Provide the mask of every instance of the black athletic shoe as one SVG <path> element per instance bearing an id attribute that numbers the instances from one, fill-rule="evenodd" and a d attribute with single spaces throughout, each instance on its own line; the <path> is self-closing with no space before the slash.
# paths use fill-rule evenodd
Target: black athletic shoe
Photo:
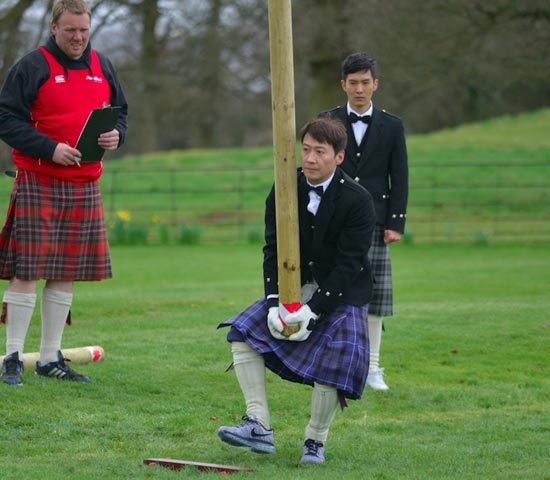
<path id="1" fill-rule="evenodd" d="M 70 361 L 70 360 L 63 358 L 62 352 L 58 350 L 58 360 L 54 362 L 50 362 L 43 365 L 37 360 L 35 375 L 55 378 L 77 382 L 90 383 L 91 381 L 89 377 L 77 373 L 65 364 L 65 360 Z"/>
<path id="2" fill-rule="evenodd" d="M 19 355 L 18 351 L 4 357 L 2 365 L 2 373 L 1 378 L 4 383 L 11 385 L 22 385 L 22 376 L 24 369 L 23 362 L 19 360 Z"/>

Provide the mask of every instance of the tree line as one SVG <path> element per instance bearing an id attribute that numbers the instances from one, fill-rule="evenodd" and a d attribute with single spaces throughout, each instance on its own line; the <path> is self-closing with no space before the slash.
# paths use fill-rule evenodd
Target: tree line
<path id="1" fill-rule="evenodd" d="M 374 98 L 376 105 L 402 117 L 408 133 L 427 132 L 495 116 L 542 108 L 550 104 L 550 4 L 542 0 L 386 0 L 293 0 L 292 5 L 296 114 L 297 127 L 321 111 L 342 103 L 346 99 L 340 88 L 340 63 L 345 56 L 354 51 L 366 51 L 378 60 L 380 86 Z M 120 154 L 139 153 L 173 149 L 266 145 L 271 143 L 271 98 L 268 17 L 268 0 L 88 0 L 93 11 L 91 43 L 94 47 L 110 56 L 117 68 L 129 101 L 130 126 L 126 145 Z M 47 39 L 52 0 L 3 0 L 0 4 L 0 83 L 8 69 L 18 58 Z M 0 152 L 2 163 L 10 159 L 8 150 L 4 144 Z"/>

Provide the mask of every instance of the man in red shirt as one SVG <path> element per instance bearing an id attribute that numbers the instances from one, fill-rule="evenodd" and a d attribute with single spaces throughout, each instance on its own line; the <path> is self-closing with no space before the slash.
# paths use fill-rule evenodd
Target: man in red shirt
<path id="1" fill-rule="evenodd" d="M 11 146 L 17 173 L 5 224 L 0 234 L 0 278 L 9 280 L 9 286 L 4 294 L 2 321 L 6 322 L 6 354 L 2 366 L 2 382 L 12 385 L 22 384 L 23 365 L 22 358 L 25 339 L 35 305 L 37 280 L 46 280 L 41 299 L 42 334 L 40 348 L 40 358 L 36 366 L 35 375 L 89 383 L 90 379 L 75 372 L 66 365 L 61 352 L 61 342 L 64 326 L 69 317 L 74 281 L 87 281 L 111 278 L 111 265 L 98 180 L 102 172 L 102 158 L 81 163 L 81 152 L 74 147 L 91 110 L 107 105 L 120 106 L 121 111 L 115 128 L 98 136 L 97 143 L 104 150 L 115 150 L 123 143 L 127 125 L 127 103 L 113 65 L 106 57 L 92 49 L 89 43 L 91 11 L 85 0 L 56 0 L 52 8 L 51 36 L 44 45 L 26 55 L 11 67 L 0 93 L 0 138 Z"/>

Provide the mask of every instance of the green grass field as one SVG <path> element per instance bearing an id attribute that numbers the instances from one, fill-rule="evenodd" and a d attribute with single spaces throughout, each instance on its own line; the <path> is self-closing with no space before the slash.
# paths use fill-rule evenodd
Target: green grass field
<path id="1" fill-rule="evenodd" d="M 325 466 L 297 466 L 309 411 L 310 387 L 285 382 L 269 373 L 268 388 L 277 452 L 274 456 L 261 456 L 224 445 L 215 437 L 219 425 L 238 423 L 245 407 L 233 372 L 224 373 L 231 360 L 228 345 L 216 324 L 239 311 L 262 294 L 260 245 L 190 246 L 113 247 L 114 280 L 76 285 L 72 326 L 65 328 L 64 348 L 98 344 L 104 347 L 108 357 L 101 363 L 74 366 L 92 377 L 92 385 L 80 385 L 35 378 L 26 370 L 22 388 L 0 385 L 2 416 L 0 439 L 0 476 L 1 480 L 66 479 L 146 479 L 215 478 L 218 474 L 188 469 L 177 472 L 142 465 L 143 458 L 162 457 L 254 467 L 255 473 L 240 473 L 234 478 L 277 479 L 520 479 L 549 479 L 550 415 L 549 315 L 548 274 L 550 270 L 550 250 L 545 246 L 508 246 L 396 245 L 392 250 L 395 278 L 396 315 L 386 322 L 381 358 L 391 390 L 384 392 L 365 391 L 364 397 L 336 416 L 329 438 Z M 37 316 L 33 321 L 26 348 L 30 352 L 38 349 L 40 330 Z M 4 343 L 5 327 L 0 327 L 0 343 Z"/>
<path id="2" fill-rule="evenodd" d="M 498 243 L 523 241 L 546 243 L 550 240 L 550 183 L 550 137 L 546 133 L 550 128 L 550 108 L 518 115 L 503 117 L 424 135 L 410 135 L 407 140 L 409 153 L 410 187 L 407 228 L 408 239 L 415 242 Z M 146 155 L 106 164 L 102 185 L 107 210 L 112 221 L 120 209 L 132 213 L 132 223 L 149 226 L 150 237 L 154 237 L 159 225 L 185 225 L 198 230 L 202 241 L 223 241 L 248 238 L 251 232 L 257 235 L 263 223 L 263 202 L 273 180 L 273 154 L 271 148 L 176 151 Z"/>
<path id="3" fill-rule="evenodd" d="M 546 244 L 550 241 L 550 135 L 550 108 L 533 112 L 499 118 L 424 135 L 412 135 L 407 138 L 410 170 L 410 194 L 407 218 L 407 240 L 416 243 L 505 243 L 524 242 Z M 183 235 L 182 230 L 193 233 L 201 243 L 243 242 L 262 235 L 263 223 L 263 207 L 265 198 L 273 181 L 273 151 L 271 147 L 244 149 L 192 150 L 155 153 L 113 161 L 107 158 L 101 183 L 106 214 L 113 243 L 127 237 L 136 243 L 176 243 Z M 0 207 L 7 206 L 12 182 L 6 178 L 0 184 Z"/>

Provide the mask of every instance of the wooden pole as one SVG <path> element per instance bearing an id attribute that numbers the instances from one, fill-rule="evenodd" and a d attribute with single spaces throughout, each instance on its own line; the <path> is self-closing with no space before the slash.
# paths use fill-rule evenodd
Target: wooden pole
<path id="1" fill-rule="evenodd" d="M 62 349 L 61 351 L 64 358 L 74 363 L 83 364 L 102 361 L 105 357 L 104 349 L 100 346 L 86 346 L 67 349 Z M 40 352 L 31 352 L 29 353 L 24 353 L 22 359 L 19 359 L 23 362 L 25 369 L 30 369 L 35 367 L 37 362 L 40 358 Z M 2 362 L 5 357 L 0 355 L 0 362 Z"/>
<path id="2" fill-rule="evenodd" d="M 268 10 L 269 14 L 270 57 L 271 67 L 273 133 L 277 242 L 279 294 L 279 301 L 281 305 L 280 313 L 283 320 L 287 312 L 291 313 L 300 308 L 300 264 L 297 197 L 296 152 L 296 138 L 293 59 L 291 0 L 269 0 Z M 286 328 L 284 334 L 292 333 Z"/>

